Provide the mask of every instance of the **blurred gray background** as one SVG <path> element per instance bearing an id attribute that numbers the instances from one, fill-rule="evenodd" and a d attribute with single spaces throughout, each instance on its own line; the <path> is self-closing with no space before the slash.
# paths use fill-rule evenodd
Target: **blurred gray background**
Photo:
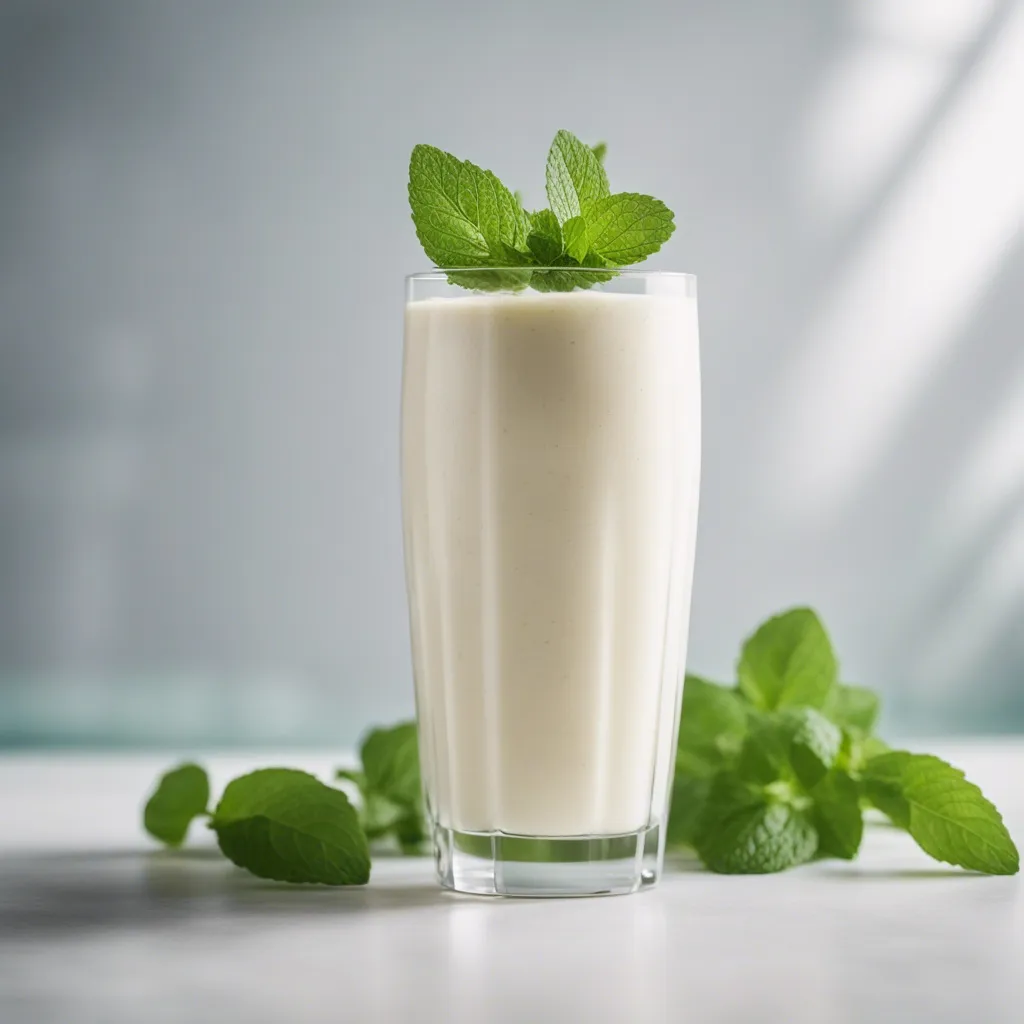
<path id="1" fill-rule="evenodd" d="M 767 614 L 798 602 L 820 608 L 838 646 L 846 678 L 884 690 L 890 731 L 1004 731 L 1024 728 L 1024 3 L 974 0 L 605 3 L 600 0 L 418 3 L 0 0 L 0 743 L 349 745 L 366 724 L 410 713 L 412 702 L 401 549 L 397 460 L 403 274 L 425 268 L 405 206 L 407 158 L 413 144 L 427 141 L 483 164 L 540 205 L 546 148 L 558 127 L 607 143 L 612 187 L 652 192 L 677 210 L 678 232 L 652 264 L 700 275 L 706 447 L 690 666 L 728 678 L 740 638 Z"/>

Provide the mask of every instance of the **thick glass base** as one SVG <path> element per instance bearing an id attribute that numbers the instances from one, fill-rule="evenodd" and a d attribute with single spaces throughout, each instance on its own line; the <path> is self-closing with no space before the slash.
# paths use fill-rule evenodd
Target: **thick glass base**
<path id="1" fill-rule="evenodd" d="M 634 833 L 606 836 L 556 838 L 523 836 L 500 833 L 467 833 L 435 825 L 433 830 L 435 859 L 439 881 L 443 887 L 463 893 L 525 897 L 565 897 L 627 894 L 655 885 L 661 873 L 657 825 Z"/>

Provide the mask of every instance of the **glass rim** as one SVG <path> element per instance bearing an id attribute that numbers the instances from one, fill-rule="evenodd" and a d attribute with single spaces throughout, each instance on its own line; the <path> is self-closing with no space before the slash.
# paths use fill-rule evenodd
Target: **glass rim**
<path id="1" fill-rule="evenodd" d="M 697 275 L 681 271 L 604 267 L 586 267 L 540 266 L 464 266 L 444 268 L 435 267 L 429 270 L 406 274 L 406 281 L 442 279 L 453 273 L 512 272 L 535 271 L 569 273 L 605 273 L 620 277 L 664 277 L 687 280 L 696 283 Z"/>

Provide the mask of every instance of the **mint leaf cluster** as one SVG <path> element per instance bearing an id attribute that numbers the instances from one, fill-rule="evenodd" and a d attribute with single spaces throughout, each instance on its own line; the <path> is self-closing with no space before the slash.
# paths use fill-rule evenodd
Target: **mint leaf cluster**
<path id="1" fill-rule="evenodd" d="M 393 840 L 404 853 L 420 853 L 425 836 L 415 723 L 408 722 L 389 729 L 373 729 L 362 742 L 360 771 L 337 771 L 337 776 L 355 782 L 361 798 L 358 810 L 343 790 L 324 783 L 309 773 L 289 768 L 264 768 L 230 781 L 213 811 L 209 809 L 210 789 L 207 771 L 195 764 L 183 764 L 162 776 L 143 810 L 144 829 L 166 846 L 180 846 L 194 818 L 205 816 L 222 852 L 230 861 L 259 877 L 283 882 L 334 885 L 362 885 L 369 880 L 371 847 Z"/>
<path id="2" fill-rule="evenodd" d="M 879 697 L 869 689 L 840 682 L 839 665 L 826 629 L 812 609 L 796 608 L 767 620 L 743 644 L 737 664 L 737 683 L 726 686 L 690 674 L 685 678 L 668 834 L 668 845 L 692 847 L 711 871 L 740 874 L 776 872 L 820 857 L 854 859 L 863 841 L 865 808 L 881 811 L 935 859 L 978 872 L 1011 875 L 1019 870 L 1019 853 L 997 810 L 960 770 L 931 755 L 892 750 L 873 733 L 880 711 Z M 288 882 L 340 885 L 364 884 L 369 878 L 372 852 L 391 848 L 410 855 L 423 852 L 427 832 L 422 800 L 416 723 L 406 721 L 389 728 L 372 728 L 361 741 L 359 769 L 338 769 L 336 777 L 355 790 L 356 806 L 343 790 L 291 768 L 263 768 L 231 781 L 211 811 L 208 775 L 200 765 L 182 764 L 163 775 L 145 807 L 142 824 L 153 837 L 172 848 L 182 844 L 194 819 L 205 817 L 223 853 L 237 865 L 262 878 Z"/>
<path id="3" fill-rule="evenodd" d="M 864 808 L 874 806 L 911 835 L 925 852 L 941 861 L 992 875 L 1018 872 L 1019 854 L 997 810 L 959 770 L 931 755 L 890 750 L 873 732 L 880 710 L 879 697 L 867 688 L 840 683 L 838 660 L 820 618 L 809 608 L 796 608 L 767 620 L 744 642 L 738 660 L 736 685 L 726 687 L 689 674 L 685 680 L 668 836 L 669 844 L 692 846 L 709 870 L 741 874 L 776 872 L 820 857 L 851 859 L 858 854 L 864 831 Z"/>
<path id="4" fill-rule="evenodd" d="M 658 250 L 674 231 L 673 213 L 659 199 L 636 193 L 611 193 L 603 163 L 606 147 L 602 142 L 591 148 L 565 130 L 556 133 L 546 163 L 546 191 L 549 207 L 530 213 L 523 208 L 519 193 L 507 189 L 493 173 L 429 145 L 415 146 L 410 161 L 408 195 L 417 235 L 428 257 L 440 268 L 451 270 L 449 281 L 476 290 L 522 289 L 529 286 L 539 291 L 565 291 L 593 286 L 612 277 L 616 268 L 639 262 Z"/>
<path id="5" fill-rule="evenodd" d="M 426 834 L 422 802 L 417 728 L 415 722 L 405 722 L 390 728 L 371 729 L 361 743 L 360 754 L 362 770 L 338 769 L 337 777 L 355 784 L 360 797 L 360 822 L 369 841 L 376 843 L 393 841 L 404 854 L 421 853 Z"/>

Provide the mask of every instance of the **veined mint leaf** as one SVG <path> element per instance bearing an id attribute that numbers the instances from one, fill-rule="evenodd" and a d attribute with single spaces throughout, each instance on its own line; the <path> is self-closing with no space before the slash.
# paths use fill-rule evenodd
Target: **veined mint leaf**
<path id="1" fill-rule="evenodd" d="M 865 767 L 864 778 L 869 797 L 874 803 L 878 793 L 886 793 L 883 802 L 900 798 L 897 824 L 903 824 L 924 851 L 938 860 L 988 874 L 1015 874 L 1019 869 L 1019 854 L 998 810 L 984 797 L 979 788 L 966 780 L 962 772 L 934 756 L 895 751 L 871 759 Z"/>
<path id="2" fill-rule="evenodd" d="M 584 211 L 589 229 L 591 248 L 609 263 L 620 266 L 638 262 L 657 251 L 674 231 L 673 213 L 664 203 L 649 196 L 632 193 L 617 193 L 597 200 Z"/>
<path id="3" fill-rule="evenodd" d="M 695 845 L 698 829 L 712 784 L 711 778 L 699 778 L 679 773 L 674 781 L 667 827 L 666 841 L 669 846 Z"/>
<path id="4" fill-rule="evenodd" d="M 715 779 L 708 797 L 704 816 L 698 826 L 696 848 L 701 859 L 710 870 L 720 873 L 751 874 L 775 872 L 811 860 L 819 846 L 817 834 L 806 813 L 789 803 L 773 799 L 770 794 L 743 784 L 729 773 L 722 773 Z"/>
<path id="5" fill-rule="evenodd" d="M 747 731 L 747 712 L 736 691 L 710 682 L 689 673 L 685 679 L 680 720 L 676 762 L 677 770 L 697 777 L 707 777 L 733 762 L 738 755 Z"/>
<path id="6" fill-rule="evenodd" d="M 872 732 L 880 711 L 880 698 L 875 692 L 867 688 L 845 684 L 837 684 L 830 693 L 824 707 L 825 714 L 840 727 L 866 735 Z"/>
<path id="7" fill-rule="evenodd" d="M 811 819 L 816 829 L 819 841 L 817 854 L 845 859 L 854 859 L 859 849 L 863 834 L 863 817 L 860 805 L 860 795 L 858 786 L 846 772 L 835 769 L 824 776 L 812 791 L 813 801 Z"/>
<path id="8" fill-rule="evenodd" d="M 590 241 L 589 232 L 586 220 L 583 216 L 577 216 L 566 221 L 561 230 L 561 235 L 566 253 L 577 262 L 583 261 L 590 249 Z"/>
<path id="9" fill-rule="evenodd" d="M 603 141 L 597 143 L 591 147 L 598 161 L 603 165 L 607 150 L 607 144 Z"/>
<path id="10" fill-rule="evenodd" d="M 596 201 L 609 194 L 607 177 L 600 161 L 593 150 L 569 132 L 561 130 L 556 135 L 549 152 L 546 170 L 546 189 L 550 207 L 561 224 L 582 214 L 588 215 L 590 208 Z"/>
<path id="11" fill-rule="evenodd" d="M 531 232 L 545 235 L 558 241 L 560 248 L 562 239 L 562 230 L 558 220 L 550 209 L 545 208 L 530 214 Z"/>
<path id="12" fill-rule="evenodd" d="M 145 805 L 143 819 L 145 829 L 155 838 L 169 846 L 176 847 L 181 845 L 194 818 L 207 813 L 210 791 L 207 773 L 199 766 L 191 763 L 181 765 L 162 776 L 156 789 Z"/>
<path id="13" fill-rule="evenodd" d="M 789 760 L 797 777 L 805 788 L 811 789 L 818 784 L 835 763 L 842 744 L 842 732 L 835 724 L 818 711 L 810 707 L 788 707 L 780 713 L 789 730 L 790 738 Z"/>
<path id="14" fill-rule="evenodd" d="M 805 705 L 820 709 L 825 705 L 836 681 L 837 663 L 828 635 L 816 614 L 808 608 L 797 608 L 768 620 L 745 642 L 738 665 L 739 688 L 756 707 L 768 710 L 793 705 Z"/>
<path id="15" fill-rule="evenodd" d="M 513 195 L 492 173 L 434 147 L 418 144 L 413 150 L 410 163 L 409 198 L 418 237 L 427 255 L 439 267 L 501 266 L 505 262 L 504 245 L 523 249 L 530 228 L 527 215 Z"/>
<path id="16" fill-rule="evenodd" d="M 532 230 L 527 240 L 527 245 L 536 265 L 542 267 L 551 267 L 558 266 L 566 262 L 563 258 L 564 249 L 562 228 L 554 214 L 547 208 L 531 215 Z M 571 290 L 571 286 L 565 289 L 555 289 L 544 287 L 551 280 L 551 275 L 538 274 L 535 286 L 538 290 Z"/>
<path id="17" fill-rule="evenodd" d="M 355 811 L 345 794 L 320 782 L 314 776 L 292 769 L 268 768 L 237 778 L 228 785 L 211 820 L 222 852 L 237 865 L 258 876 L 285 882 L 337 885 L 364 884 L 369 880 L 370 864 L 368 845 Z"/>

